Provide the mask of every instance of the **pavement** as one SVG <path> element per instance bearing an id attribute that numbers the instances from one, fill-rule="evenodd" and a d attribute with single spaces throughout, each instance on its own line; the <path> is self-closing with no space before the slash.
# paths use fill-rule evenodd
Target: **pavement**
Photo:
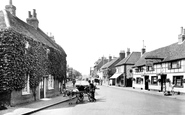
<path id="1" fill-rule="evenodd" d="M 125 87 L 111 86 L 106 85 L 104 86 L 115 88 L 126 90 L 133 91 L 141 93 L 144 93 L 154 95 L 163 96 L 163 97 L 176 99 L 185 101 L 185 93 L 181 93 L 179 96 L 177 93 L 173 95 L 170 95 L 166 96 L 165 97 L 164 92 L 161 92 L 153 90 L 146 90 L 136 89 L 138 88 L 134 89 L 131 87 Z"/>
<path id="2" fill-rule="evenodd" d="M 34 102 L 26 104 L 18 105 L 14 107 L 11 107 L 6 110 L 2 110 L 0 111 L 0 115 L 22 115 L 20 114 L 25 115 L 30 114 L 52 106 L 65 102 L 70 100 L 69 97 L 63 97 L 63 95 L 59 95 L 59 96 L 51 98 L 45 98 L 36 102 Z M 185 94 L 177 95 L 168 96 L 164 96 L 164 93 L 163 92 L 153 91 L 144 90 L 138 89 L 134 89 L 130 87 L 122 87 L 114 86 L 102 85 L 104 86 L 112 88 L 116 88 L 126 90 L 138 92 L 143 93 L 154 95 L 162 96 L 164 97 L 177 99 L 185 101 Z M 73 98 L 75 98 L 74 96 Z"/>

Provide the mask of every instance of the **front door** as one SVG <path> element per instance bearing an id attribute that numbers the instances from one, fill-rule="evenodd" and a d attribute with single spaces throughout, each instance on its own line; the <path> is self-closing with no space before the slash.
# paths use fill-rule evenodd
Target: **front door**
<path id="1" fill-rule="evenodd" d="M 166 75 L 161 75 L 161 91 L 165 91 L 166 89 Z"/>
<path id="2" fill-rule="evenodd" d="M 145 76 L 145 90 L 148 90 L 149 88 L 148 79 L 149 81 L 149 76 Z"/>

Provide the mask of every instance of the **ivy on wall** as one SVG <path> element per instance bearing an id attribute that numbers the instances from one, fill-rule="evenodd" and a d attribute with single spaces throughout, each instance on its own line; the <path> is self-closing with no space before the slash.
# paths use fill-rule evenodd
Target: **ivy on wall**
<path id="1" fill-rule="evenodd" d="M 59 51 L 55 50 L 52 48 L 50 48 L 50 51 L 48 55 L 48 58 L 51 63 L 49 67 L 50 72 L 52 76 L 60 82 L 62 82 L 65 76 L 64 77 L 65 73 L 66 69 L 65 70 L 66 66 L 66 62 L 64 57 L 63 59 L 63 57 L 60 53 Z"/>
<path id="2" fill-rule="evenodd" d="M 14 90 L 20 90 L 24 88 L 25 86 L 26 80 L 26 76 L 29 75 L 30 77 L 30 87 L 33 91 L 33 94 L 36 90 L 37 85 L 38 86 L 41 79 L 45 76 L 47 77 L 51 73 L 57 80 L 62 81 L 63 77 L 65 73 L 66 59 L 61 55 L 59 51 L 49 47 L 41 43 L 36 41 L 31 38 L 26 36 L 11 29 L 1 29 L 0 32 L 0 93 L 7 92 L 5 93 L 10 92 Z M 28 45 L 29 44 L 28 48 L 26 45 Z M 48 53 L 48 49 L 50 50 Z M 34 96 L 35 98 L 35 93 Z M 1 103 L 1 98 L 0 101 Z"/>
<path id="3" fill-rule="evenodd" d="M 25 51 L 24 46 L 25 48 L 24 37 L 20 35 L 22 34 L 17 34 L 13 31 L 5 30 L 1 30 L 0 33 L 0 92 L 16 90 L 20 90 L 20 89 L 24 88 L 25 81 L 25 77 L 24 76 L 27 69 L 25 63 L 24 53 Z M 23 37 L 23 40 L 19 39 Z"/>

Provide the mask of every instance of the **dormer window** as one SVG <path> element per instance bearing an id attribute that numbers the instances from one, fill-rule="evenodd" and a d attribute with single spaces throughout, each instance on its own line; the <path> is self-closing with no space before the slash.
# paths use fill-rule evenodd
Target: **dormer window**
<path id="1" fill-rule="evenodd" d="M 172 61 L 174 62 L 170 62 L 168 65 L 168 69 L 177 69 L 181 68 L 181 61 Z"/>

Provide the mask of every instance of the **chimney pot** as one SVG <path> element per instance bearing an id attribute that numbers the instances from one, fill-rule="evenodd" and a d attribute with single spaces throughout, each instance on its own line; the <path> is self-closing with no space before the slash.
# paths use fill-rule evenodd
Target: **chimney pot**
<path id="1" fill-rule="evenodd" d="M 146 49 L 144 48 L 142 48 L 142 56 L 146 51 Z"/>
<path id="2" fill-rule="evenodd" d="M 9 0 L 9 5 L 12 5 L 12 0 Z"/>
<path id="3" fill-rule="evenodd" d="M 183 27 L 181 27 L 181 34 L 183 34 Z"/>
<path id="4" fill-rule="evenodd" d="M 36 18 L 36 9 L 33 9 L 33 17 Z"/>
<path id="5" fill-rule="evenodd" d="M 127 57 L 130 53 L 130 48 L 127 48 Z"/>
<path id="6" fill-rule="evenodd" d="M 31 12 L 32 11 L 28 11 L 28 17 L 31 18 L 32 17 Z"/>

